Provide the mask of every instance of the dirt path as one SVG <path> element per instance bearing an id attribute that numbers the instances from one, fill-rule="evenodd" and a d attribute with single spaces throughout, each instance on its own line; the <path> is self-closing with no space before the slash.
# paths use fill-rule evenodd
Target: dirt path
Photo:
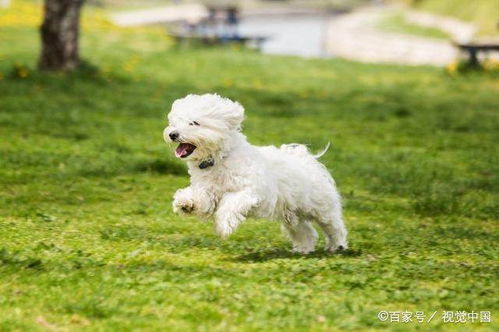
<path id="1" fill-rule="evenodd" d="M 328 27 L 326 47 L 329 54 L 348 59 L 373 63 L 388 63 L 418 65 L 429 65 L 444 66 L 455 60 L 459 52 L 453 47 L 450 41 L 441 40 L 410 35 L 380 31 L 376 26 L 378 21 L 385 15 L 390 14 L 390 9 L 382 8 L 368 8 L 331 19 Z M 445 30 L 454 36 L 459 36 L 459 41 L 473 34 L 473 28 L 469 25 L 453 20 L 451 28 Z M 434 26 L 443 20 L 436 19 L 433 15 L 421 14 L 428 24 Z M 411 13 L 412 21 L 417 21 L 418 13 Z"/>

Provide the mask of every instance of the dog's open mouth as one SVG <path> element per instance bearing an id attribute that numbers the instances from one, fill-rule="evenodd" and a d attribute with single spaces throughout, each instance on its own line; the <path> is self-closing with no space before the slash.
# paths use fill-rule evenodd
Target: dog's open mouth
<path id="1" fill-rule="evenodd" d="M 185 158 L 192 154 L 196 148 L 196 146 L 192 144 L 188 143 L 180 143 L 176 149 L 175 153 L 177 157 L 181 158 Z"/>

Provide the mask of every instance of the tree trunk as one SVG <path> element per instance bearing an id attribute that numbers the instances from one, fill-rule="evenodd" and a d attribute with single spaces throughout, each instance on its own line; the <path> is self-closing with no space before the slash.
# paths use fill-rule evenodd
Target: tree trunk
<path id="1" fill-rule="evenodd" d="M 80 10 L 85 0 L 45 0 L 44 9 L 44 18 L 43 23 L 40 29 L 42 48 L 38 65 L 41 70 L 60 71 L 75 69 L 79 64 L 78 43 L 80 14 Z"/>

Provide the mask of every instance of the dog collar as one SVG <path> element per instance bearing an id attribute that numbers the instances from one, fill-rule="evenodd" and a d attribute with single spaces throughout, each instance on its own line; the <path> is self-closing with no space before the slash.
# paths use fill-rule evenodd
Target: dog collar
<path id="1" fill-rule="evenodd" d="M 214 165 L 215 162 L 212 157 L 201 162 L 198 166 L 201 169 L 205 169 L 210 167 Z"/>

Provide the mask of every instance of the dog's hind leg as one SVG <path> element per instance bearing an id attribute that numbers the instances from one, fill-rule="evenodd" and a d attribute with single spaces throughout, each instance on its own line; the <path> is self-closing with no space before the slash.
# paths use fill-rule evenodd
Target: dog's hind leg
<path id="1" fill-rule="evenodd" d="M 296 215 L 291 216 L 287 215 L 284 221 L 281 225 L 281 229 L 286 236 L 291 240 L 293 247 L 292 251 L 297 253 L 306 254 L 314 251 L 318 236 L 317 232 L 309 221 L 300 221 Z"/>
<path id="2" fill-rule="evenodd" d="M 347 249 L 347 231 L 342 217 L 341 208 L 336 208 L 332 211 L 324 215 L 319 216 L 316 220 L 317 223 L 325 233 L 326 243 L 325 250 L 332 252 L 339 250 Z"/>

